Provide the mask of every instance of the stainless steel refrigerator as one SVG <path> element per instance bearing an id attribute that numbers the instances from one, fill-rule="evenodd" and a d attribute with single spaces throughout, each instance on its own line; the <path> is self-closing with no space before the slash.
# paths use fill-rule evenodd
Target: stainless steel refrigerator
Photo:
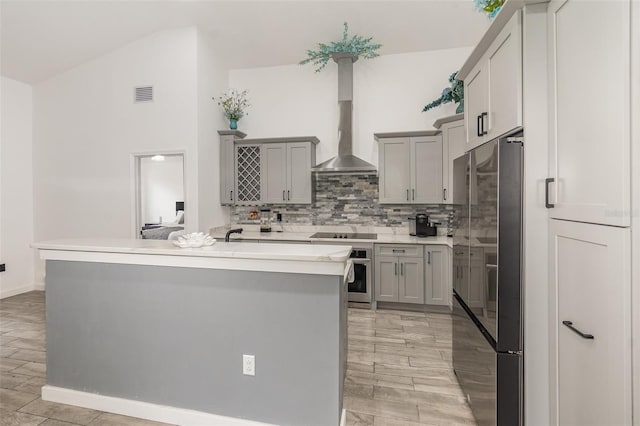
<path id="1" fill-rule="evenodd" d="M 522 228 L 523 139 L 521 133 L 485 143 L 454 161 L 453 314 L 453 365 L 458 380 L 468 400 L 478 425 L 514 426 L 523 424 L 523 377 Z"/>

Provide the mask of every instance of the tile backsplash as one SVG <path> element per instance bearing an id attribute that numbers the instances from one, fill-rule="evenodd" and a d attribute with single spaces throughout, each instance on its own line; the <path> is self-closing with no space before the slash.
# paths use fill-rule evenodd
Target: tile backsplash
<path id="1" fill-rule="evenodd" d="M 272 213 L 282 213 L 284 223 L 300 225 L 355 225 L 397 227 L 408 226 L 408 217 L 414 216 L 418 213 L 426 213 L 434 221 L 441 222 L 443 226 L 447 226 L 450 214 L 454 209 L 449 205 L 379 205 L 378 200 L 378 176 L 374 174 L 321 173 L 316 175 L 314 180 L 315 190 L 315 201 L 310 205 L 270 205 Z M 231 219 L 233 223 L 242 224 L 254 224 L 259 221 L 248 218 L 251 210 L 260 210 L 253 206 L 233 206 L 231 213 Z"/>

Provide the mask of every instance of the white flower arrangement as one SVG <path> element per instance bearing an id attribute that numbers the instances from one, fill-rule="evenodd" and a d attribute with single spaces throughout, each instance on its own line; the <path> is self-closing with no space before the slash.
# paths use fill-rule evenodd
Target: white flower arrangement
<path id="1" fill-rule="evenodd" d="M 230 120 L 238 120 L 245 115 L 245 110 L 251 106 L 247 98 L 248 90 L 239 91 L 236 89 L 230 89 L 219 98 L 214 98 L 223 109 L 225 117 Z"/>

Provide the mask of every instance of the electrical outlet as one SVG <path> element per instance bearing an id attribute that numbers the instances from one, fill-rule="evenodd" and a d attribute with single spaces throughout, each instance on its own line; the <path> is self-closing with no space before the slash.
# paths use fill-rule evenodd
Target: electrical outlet
<path id="1" fill-rule="evenodd" d="M 255 356 L 253 355 L 249 355 L 243 354 L 243 374 L 246 375 L 255 376 Z"/>
<path id="2" fill-rule="evenodd" d="M 0 263 L 0 272 L 2 272 L 6 271 L 6 266 L 3 262 L 1 265 Z"/>

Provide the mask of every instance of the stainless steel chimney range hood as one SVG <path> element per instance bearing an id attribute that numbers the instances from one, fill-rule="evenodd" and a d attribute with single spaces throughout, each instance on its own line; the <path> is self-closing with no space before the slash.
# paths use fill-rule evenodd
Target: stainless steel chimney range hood
<path id="1" fill-rule="evenodd" d="M 353 103 L 353 64 L 359 57 L 346 53 L 337 53 L 332 55 L 333 60 L 338 64 L 338 98 L 339 112 L 338 135 L 338 155 L 310 169 L 317 173 L 330 172 L 353 173 L 376 173 L 377 170 L 375 166 L 355 156 L 352 151 L 353 141 L 352 121 Z"/>

